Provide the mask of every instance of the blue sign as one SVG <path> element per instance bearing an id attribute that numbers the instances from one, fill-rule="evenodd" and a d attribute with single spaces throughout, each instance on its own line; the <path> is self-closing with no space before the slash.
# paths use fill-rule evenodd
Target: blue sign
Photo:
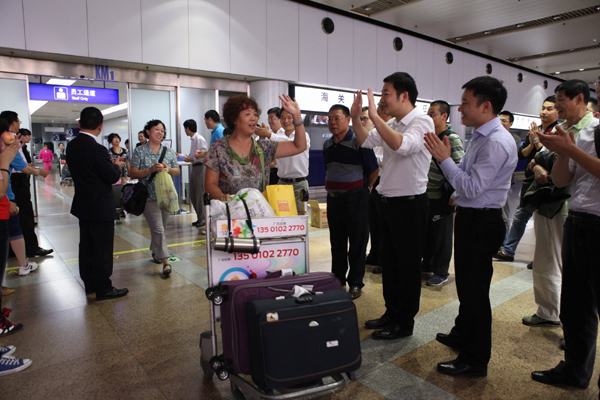
<path id="1" fill-rule="evenodd" d="M 109 89 L 86 87 L 51 85 L 36 83 L 29 83 L 30 96 L 30 100 L 57 101 L 83 103 L 112 104 L 119 104 L 119 93 L 117 89 Z"/>

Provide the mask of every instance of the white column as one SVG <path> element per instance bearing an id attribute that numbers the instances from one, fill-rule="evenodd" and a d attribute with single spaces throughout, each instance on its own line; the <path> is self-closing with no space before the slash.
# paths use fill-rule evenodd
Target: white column
<path id="1" fill-rule="evenodd" d="M 262 111 L 259 121 L 260 124 L 265 123 L 268 127 L 268 121 L 267 110 L 273 107 L 281 107 L 281 103 L 278 97 L 282 94 L 288 94 L 289 85 L 287 81 L 267 80 L 262 80 L 258 81 L 252 81 L 249 85 L 250 96 L 254 98 L 257 102 Z"/>

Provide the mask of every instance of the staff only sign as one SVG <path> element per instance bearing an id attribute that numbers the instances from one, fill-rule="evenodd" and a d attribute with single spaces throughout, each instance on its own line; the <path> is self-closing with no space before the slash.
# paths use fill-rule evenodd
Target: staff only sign
<path id="1" fill-rule="evenodd" d="M 29 83 L 30 100 L 55 101 L 73 102 L 80 103 L 111 104 L 119 104 L 119 94 L 117 89 L 110 89 L 87 87 L 64 86 L 35 83 Z"/>

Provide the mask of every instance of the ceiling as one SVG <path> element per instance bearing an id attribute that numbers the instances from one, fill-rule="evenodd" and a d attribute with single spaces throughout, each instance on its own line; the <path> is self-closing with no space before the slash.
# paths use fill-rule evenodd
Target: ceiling
<path id="1" fill-rule="evenodd" d="M 32 114 L 32 123 L 36 123 L 77 126 L 77 120 L 82 109 L 87 106 L 92 106 L 102 110 L 115 106 L 111 104 L 103 104 L 89 103 L 83 104 L 70 102 L 50 101 Z M 117 89 L 119 90 L 119 104 L 127 102 L 126 83 L 109 82 L 86 80 L 76 80 L 71 86 Z M 47 83 L 52 77 L 29 75 L 28 79 L 30 83 Z M 127 109 L 108 114 L 105 118 L 107 120 L 121 117 L 127 115 Z"/>
<path id="2" fill-rule="evenodd" d="M 346 11 L 354 12 L 367 17 L 456 45 L 564 79 L 581 79 L 587 82 L 594 82 L 600 75 L 600 0 L 409 0 L 313 0 L 318 3 Z"/>

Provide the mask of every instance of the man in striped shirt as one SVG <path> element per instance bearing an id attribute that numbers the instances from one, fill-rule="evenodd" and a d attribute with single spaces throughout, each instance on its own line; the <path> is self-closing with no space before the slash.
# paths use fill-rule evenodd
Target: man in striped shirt
<path id="1" fill-rule="evenodd" d="M 448 282 L 448 271 L 452 254 L 453 216 L 455 207 L 449 207 L 448 199 L 443 197 L 442 188 L 447 180 L 439 168 L 437 161 L 432 158 L 428 175 L 427 194 L 429 201 L 429 218 L 426 235 L 425 246 L 421 268 L 421 275 L 428 278 L 426 285 L 431 286 L 439 286 Z M 444 136 L 448 136 L 451 147 L 451 158 L 457 165 L 464 154 L 463 143 L 459 136 L 447 127 L 446 123 L 449 113 L 449 104 L 445 101 L 440 100 L 430 103 L 428 114 L 434 122 L 435 133 L 442 141 Z"/>
<path id="2" fill-rule="evenodd" d="M 369 193 L 378 175 L 378 164 L 372 149 L 361 148 L 350 126 L 350 112 L 346 106 L 338 104 L 329 109 L 328 126 L 333 136 L 324 142 L 323 149 L 326 170 L 327 212 L 329 227 L 332 258 L 332 271 L 344 286 L 347 282 L 353 299 L 360 297 L 365 269 L 365 258 L 369 232 L 368 225 L 368 203 Z"/>

